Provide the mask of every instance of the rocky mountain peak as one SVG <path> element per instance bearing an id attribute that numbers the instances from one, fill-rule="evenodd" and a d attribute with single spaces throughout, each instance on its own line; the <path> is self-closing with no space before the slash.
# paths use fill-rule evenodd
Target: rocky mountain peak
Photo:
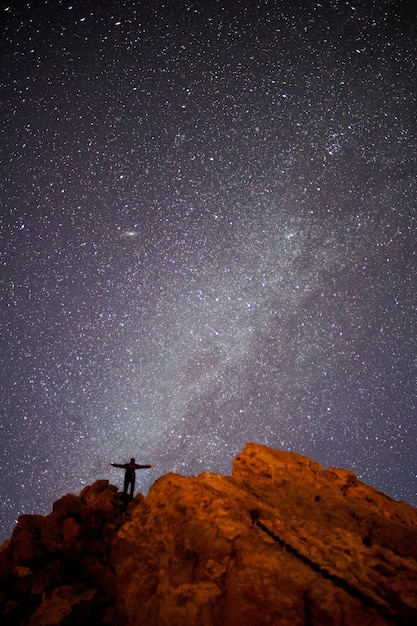
<path id="1" fill-rule="evenodd" d="M 395 501 L 362 482 L 349 470 L 330 468 L 326 470 L 309 458 L 251 443 L 234 459 L 231 477 L 209 473 L 187 477 L 172 473 L 157 479 L 146 497 L 139 494 L 128 504 L 107 480 L 99 480 L 76 495 L 67 495 L 56 502 L 49 516 L 22 515 L 11 537 L 0 549 L 0 608 L 2 624 L 36 626 L 81 625 L 206 626 L 247 626 L 406 625 L 417 624 L 417 510 L 406 503 Z"/>

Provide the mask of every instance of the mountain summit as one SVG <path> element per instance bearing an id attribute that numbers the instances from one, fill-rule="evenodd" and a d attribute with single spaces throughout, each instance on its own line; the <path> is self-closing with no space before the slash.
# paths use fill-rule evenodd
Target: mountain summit
<path id="1" fill-rule="evenodd" d="M 49 516 L 22 515 L 10 539 L 0 548 L 0 613 L 2 625 L 65 626 L 100 624 L 112 626 L 350 626 L 416 625 L 417 621 L 417 510 L 406 503 L 398 502 L 359 481 L 351 471 L 331 468 L 326 470 L 307 457 L 251 443 L 235 458 L 231 477 L 205 473 L 193 478 L 171 473 L 156 480 L 147 497 L 139 494 L 127 506 L 115 487 L 100 479 L 77 495 L 66 495 L 55 503 Z"/>

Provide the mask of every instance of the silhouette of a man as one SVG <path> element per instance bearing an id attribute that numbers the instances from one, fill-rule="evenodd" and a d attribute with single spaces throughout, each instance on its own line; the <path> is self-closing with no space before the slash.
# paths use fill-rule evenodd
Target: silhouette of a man
<path id="1" fill-rule="evenodd" d="M 152 465 L 140 465 L 135 463 L 135 458 L 131 458 L 130 462 L 123 464 L 113 463 L 111 464 L 113 467 L 125 469 L 124 486 L 124 495 L 127 499 L 128 495 L 129 485 L 130 487 L 130 498 L 133 499 L 134 488 L 136 475 L 135 470 L 137 469 L 152 468 Z"/>

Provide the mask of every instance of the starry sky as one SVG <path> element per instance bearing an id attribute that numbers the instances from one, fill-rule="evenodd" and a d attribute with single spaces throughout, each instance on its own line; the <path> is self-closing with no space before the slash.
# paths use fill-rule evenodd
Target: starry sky
<path id="1" fill-rule="evenodd" d="M 255 0 L 77 1 L 1 3 L 2 174 L 1 179 L 1 367 L 0 462 L 1 540 L 7 538 L 21 513 L 49 513 L 55 500 L 103 477 L 122 487 L 123 471 L 108 467 L 110 462 L 154 463 L 154 469 L 138 472 L 137 489 L 145 493 L 157 477 L 171 470 L 188 475 L 209 471 L 229 474 L 234 456 L 250 441 L 309 456 L 323 465 L 350 468 L 363 480 L 393 497 L 417 505 L 415 299 L 417 15 L 413 2 L 324 0 L 311 2 Z"/>

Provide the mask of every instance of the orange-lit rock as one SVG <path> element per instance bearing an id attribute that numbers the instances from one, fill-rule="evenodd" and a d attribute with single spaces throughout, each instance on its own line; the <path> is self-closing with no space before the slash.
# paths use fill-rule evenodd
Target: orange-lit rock
<path id="1" fill-rule="evenodd" d="M 156 481 L 146 498 L 140 495 L 126 508 L 109 481 L 99 481 L 76 496 L 66 496 L 56 503 L 50 516 L 22 516 L 9 542 L 0 551 L 0 601 L 3 624 L 87 624 L 96 623 L 129 626 L 192 626 L 337 625 L 380 626 L 417 624 L 417 510 L 404 503 L 396 502 L 357 480 L 351 471 L 331 468 L 327 470 L 304 456 L 274 450 L 250 443 L 233 463 L 232 477 L 207 473 L 193 478 L 170 473 Z"/>

